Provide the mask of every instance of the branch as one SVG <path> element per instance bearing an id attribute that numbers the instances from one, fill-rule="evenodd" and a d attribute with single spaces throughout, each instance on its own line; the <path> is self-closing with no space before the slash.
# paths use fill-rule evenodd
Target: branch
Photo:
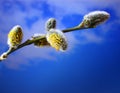
<path id="1" fill-rule="evenodd" d="M 11 46 L 8 50 L 8 51 L 5 52 L 1 55 L 0 60 L 1 61 L 7 58 L 7 56 L 15 51 L 28 45 L 30 45 L 37 41 L 42 41 L 42 40 L 47 38 L 44 36 L 40 36 L 40 37 L 29 39 L 25 41 L 25 42 L 21 44 L 16 48 L 11 48 Z M 82 24 L 81 26 L 75 26 L 75 27 L 62 30 L 63 33 L 74 31 L 79 30 L 85 29 L 87 28 L 83 28 Z"/>
<path id="2" fill-rule="evenodd" d="M 97 26 L 99 24 L 100 24 L 105 21 L 109 18 L 109 14 L 107 12 L 101 11 L 94 11 L 96 12 L 92 12 L 86 15 L 85 15 L 83 20 L 79 25 L 72 28 L 70 28 L 62 30 L 63 33 L 74 31 L 79 30 L 93 28 Z M 33 38 L 27 40 L 23 43 L 21 44 L 16 48 L 9 48 L 8 51 L 4 52 L 0 57 L 0 61 L 1 61 L 7 58 L 8 55 L 19 49 L 28 45 L 30 45 L 36 42 L 36 41 L 40 41 L 43 42 L 41 41 L 46 40 L 46 36 L 44 35 L 45 36 L 41 36 Z"/>

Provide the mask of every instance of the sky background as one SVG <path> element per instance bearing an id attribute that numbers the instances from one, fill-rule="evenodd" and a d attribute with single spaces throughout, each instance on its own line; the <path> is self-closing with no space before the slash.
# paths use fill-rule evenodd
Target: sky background
<path id="1" fill-rule="evenodd" d="M 59 52 L 52 48 L 37 48 L 32 45 L 23 48 L 13 53 L 5 60 L 0 63 L 0 93 L 120 93 L 120 30 L 120 0 L 0 0 L 0 55 L 8 49 L 7 40 L 7 35 L 12 27 L 16 25 L 21 25 L 23 29 L 24 35 L 23 42 L 34 34 L 37 33 L 46 33 L 45 28 L 45 23 L 50 17 L 56 18 L 57 22 L 57 28 L 62 30 L 63 29 L 69 28 L 77 25 L 81 22 L 84 15 L 92 11 L 98 10 L 102 10 L 107 11 L 110 15 L 110 19 L 106 22 L 92 29 L 80 30 L 73 32 L 67 33 L 65 34 L 67 38 L 69 44 L 67 52 Z"/>

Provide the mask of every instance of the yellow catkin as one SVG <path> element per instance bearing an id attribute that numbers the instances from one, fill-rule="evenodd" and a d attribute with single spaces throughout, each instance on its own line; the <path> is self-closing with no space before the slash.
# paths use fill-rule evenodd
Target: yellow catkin
<path id="1" fill-rule="evenodd" d="M 14 27 L 13 26 L 13 30 L 12 28 L 8 35 L 8 45 L 11 47 L 15 47 L 19 45 L 22 41 L 23 35 L 22 29 L 18 26 Z"/>
<path id="2" fill-rule="evenodd" d="M 35 42 L 34 41 L 34 45 L 38 47 L 50 46 L 51 45 L 47 42 L 46 38 Z"/>
<path id="3" fill-rule="evenodd" d="M 34 34 L 34 36 L 32 36 L 32 39 L 34 39 L 38 38 L 43 37 L 43 38 L 35 42 L 34 41 L 34 46 L 39 47 L 43 47 L 50 46 L 50 45 L 47 40 L 46 37 L 46 35 L 44 34 Z"/>
<path id="4" fill-rule="evenodd" d="M 62 35 L 60 31 L 60 33 L 58 32 L 49 32 L 48 31 L 49 35 L 47 35 L 47 39 L 51 46 L 57 50 L 66 50 L 67 46 L 67 40 L 66 42 L 64 35 L 63 37 L 63 33 Z"/>

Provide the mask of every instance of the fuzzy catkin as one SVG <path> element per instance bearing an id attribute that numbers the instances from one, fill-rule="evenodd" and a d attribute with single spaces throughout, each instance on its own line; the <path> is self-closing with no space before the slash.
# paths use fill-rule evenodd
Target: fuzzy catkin
<path id="1" fill-rule="evenodd" d="M 84 27 L 95 27 L 100 24 L 106 21 L 110 16 L 110 14 L 105 11 L 95 11 L 91 12 L 84 16 L 83 23 L 84 23 Z"/>
<path id="2" fill-rule="evenodd" d="M 39 41 L 34 42 L 34 46 L 39 47 L 41 47 L 50 46 L 50 45 L 47 40 L 46 37 L 46 35 L 44 34 L 33 34 L 35 35 L 31 38 L 34 39 L 40 37 L 45 37 L 41 40 L 37 40 Z"/>
<path id="3" fill-rule="evenodd" d="M 52 29 L 48 32 L 47 33 L 46 37 L 48 42 L 49 42 L 51 46 L 57 50 L 64 51 L 67 49 L 68 44 L 65 36 L 62 31 L 56 29 Z"/>
<path id="4" fill-rule="evenodd" d="M 45 29 L 48 31 L 51 29 L 55 29 L 56 27 L 56 19 L 54 18 L 49 18 L 46 23 L 45 25 Z"/>
<path id="5" fill-rule="evenodd" d="M 15 48 L 20 44 L 21 44 L 23 38 L 23 34 L 22 29 L 19 25 L 17 25 L 13 27 L 10 31 L 8 35 L 8 41 L 7 42 L 10 47 L 14 47 Z"/>

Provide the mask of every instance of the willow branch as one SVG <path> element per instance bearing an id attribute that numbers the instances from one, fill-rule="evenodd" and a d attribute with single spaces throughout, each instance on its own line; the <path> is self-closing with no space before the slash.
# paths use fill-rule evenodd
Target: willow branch
<path id="1" fill-rule="evenodd" d="M 25 42 L 21 44 L 15 49 L 8 50 L 7 53 L 8 55 L 13 52 L 19 49 L 28 45 L 30 45 L 39 40 L 40 41 L 41 39 L 41 41 L 46 38 L 45 36 L 41 36 L 41 37 L 34 38 L 26 40 Z M 74 31 L 78 30 L 87 29 L 89 29 L 84 27 L 83 28 L 82 22 L 79 26 L 75 26 L 75 27 L 62 30 L 63 33 Z"/>
<path id="2" fill-rule="evenodd" d="M 6 53 L 4 54 L 7 55 L 7 56 L 12 53 L 19 49 L 24 47 L 30 45 L 39 40 L 40 41 L 41 39 L 41 41 L 46 38 L 45 36 L 41 36 L 41 37 L 34 38 L 26 40 L 25 42 L 21 44 L 16 48 L 10 48 L 5 52 L 2 54 Z M 87 29 L 85 28 L 81 25 L 82 26 L 75 26 L 75 27 L 62 30 L 63 33 L 74 31 L 78 30 Z M 3 60 L 1 59 L 0 59 L 1 62 Z M 4 56 L 4 55 L 3 54 L 3 56 Z"/>
<path id="3" fill-rule="evenodd" d="M 94 11 L 96 12 L 92 12 L 84 16 L 83 21 L 77 26 L 70 28 L 62 30 L 63 33 L 74 31 L 79 30 L 85 29 L 92 28 L 96 27 L 99 23 L 100 24 L 108 19 L 110 15 L 108 15 L 110 14 L 104 11 Z M 42 41 L 44 39 L 45 41 L 46 37 L 44 36 L 41 36 L 33 38 L 27 40 L 23 43 L 21 44 L 16 48 L 9 48 L 8 51 L 4 52 L 0 57 L 0 61 L 1 61 L 7 58 L 8 55 L 19 49 L 28 45 L 30 45 L 36 42 L 37 41 Z M 53 26 L 57 26 L 54 24 L 52 26 L 51 25 L 48 25 L 48 28 L 51 28 Z M 54 23 L 54 21 L 55 20 L 51 21 Z"/>

